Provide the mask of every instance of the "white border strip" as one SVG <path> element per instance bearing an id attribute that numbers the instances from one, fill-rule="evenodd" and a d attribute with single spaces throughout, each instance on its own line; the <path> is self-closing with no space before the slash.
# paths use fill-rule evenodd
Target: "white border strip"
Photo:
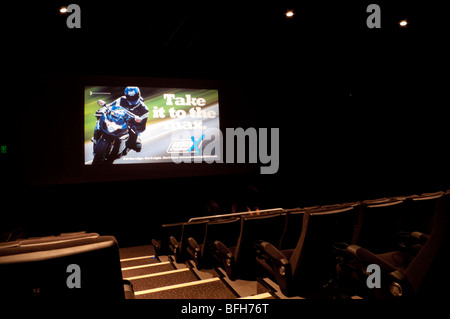
<path id="1" fill-rule="evenodd" d="M 150 267 L 169 264 L 172 262 L 166 261 L 168 262 L 163 262 L 148 264 L 141 265 L 135 266 L 133 266 L 121 268 L 122 271 L 125 271 L 135 269 Z"/>
<path id="2" fill-rule="evenodd" d="M 170 274 L 180 272 L 187 271 L 191 270 L 188 268 L 182 268 L 184 269 L 179 269 L 162 272 L 155 273 L 143 275 L 131 277 L 124 278 L 128 280 L 133 280 L 145 278 L 153 277 Z"/>
<path id="3" fill-rule="evenodd" d="M 155 258 L 155 255 L 151 255 L 147 256 L 143 256 L 130 258 L 123 259 L 120 259 L 120 262 L 124 262 L 128 261 L 137 260 L 149 258 Z"/>

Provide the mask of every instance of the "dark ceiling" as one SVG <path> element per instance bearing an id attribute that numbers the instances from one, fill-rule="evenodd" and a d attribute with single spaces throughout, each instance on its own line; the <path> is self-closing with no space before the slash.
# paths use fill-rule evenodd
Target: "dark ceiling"
<path id="1" fill-rule="evenodd" d="M 409 51 L 422 45 L 427 39 L 427 9 L 407 1 L 380 1 L 382 24 L 381 29 L 368 29 L 366 25 L 367 6 L 374 1 L 294 1 L 238 2 L 210 1 L 206 2 L 188 1 L 179 2 L 163 1 L 77 1 L 81 9 L 81 29 L 69 29 L 66 25 L 67 14 L 59 14 L 59 8 L 70 3 L 62 1 L 50 1 L 12 4 L 7 12 L 8 16 L 4 28 L 12 57 L 23 68 L 37 72 L 102 74 L 218 78 L 241 76 L 282 75 L 308 71 L 328 74 L 358 71 L 362 67 L 373 65 L 386 66 L 386 62 L 401 67 L 416 53 Z M 407 18 L 411 25 L 402 30 L 398 26 L 399 19 Z M 287 9 L 294 9 L 294 19 L 286 19 L 284 14 Z"/>

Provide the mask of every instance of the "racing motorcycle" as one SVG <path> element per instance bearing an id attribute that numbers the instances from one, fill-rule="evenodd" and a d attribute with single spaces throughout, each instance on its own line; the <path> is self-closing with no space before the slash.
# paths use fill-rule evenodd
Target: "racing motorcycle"
<path id="1" fill-rule="evenodd" d="M 139 121 L 135 115 L 119 105 L 107 105 L 107 103 L 99 99 L 98 105 L 102 107 L 100 112 L 101 114 L 97 122 L 95 130 L 97 135 L 91 139 L 94 143 L 94 156 L 92 165 L 112 164 L 117 159 L 127 154 L 129 150 L 126 146 L 129 136 L 129 131 L 132 130 L 128 123 L 131 120 Z"/>

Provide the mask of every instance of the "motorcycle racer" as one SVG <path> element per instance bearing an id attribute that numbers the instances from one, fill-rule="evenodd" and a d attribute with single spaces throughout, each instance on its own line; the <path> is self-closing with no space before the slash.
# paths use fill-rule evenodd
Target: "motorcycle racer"
<path id="1" fill-rule="evenodd" d="M 142 144 L 139 136 L 146 128 L 146 124 L 149 113 L 147 106 L 145 104 L 138 87 L 127 86 L 124 91 L 124 96 L 118 98 L 109 105 L 110 106 L 120 105 L 134 115 L 134 119 L 131 119 L 129 123 L 129 138 L 127 142 L 127 148 L 135 150 L 136 152 L 140 152 L 142 148 Z M 97 140 L 99 132 L 98 121 L 97 122 L 93 136 L 94 147 Z M 98 120 L 105 111 L 105 106 L 96 111 L 95 115 Z"/>

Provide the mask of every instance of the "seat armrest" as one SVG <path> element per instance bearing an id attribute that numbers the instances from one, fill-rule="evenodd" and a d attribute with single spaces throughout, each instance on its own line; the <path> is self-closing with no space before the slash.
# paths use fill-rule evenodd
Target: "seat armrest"
<path id="1" fill-rule="evenodd" d="M 376 289 L 375 292 L 377 299 L 385 299 L 398 298 L 410 294 L 413 290 L 407 278 L 402 270 L 396 268 L 388 262 L 369 251 L 357 245 L 350 245 L 347 249 L 347 253 L 355 257 L 363 263 L 364 267 L 370 264 L 377 264 L 385 275 L 382 280 L 381 289 Z M 359 269 L 366 273 L 366 269 Z"/>
<path id="2" fill-rule="evenodd" d="M 174 256 L 175 256 L 175 260 L 177 263 L 182 262 L 180 244 L 173 236 L 170 236 L 169 239 L 169 248 Z"/>
<path id="3" fill-rule="evenodd" d="M 279 286 L 281 291 L 284 295 L 289 297 L 293 295 L 294 284 L 292 278 L 292 269 L 289 261 L 284 254 L 271 244 L 267 242 L 261 241 L 256 244 L 257 258 L 263 258 L 267 264 L 272 267 L 272 274 Z"/>
<path id="4" fill-rule="evenodd" d="M 257 250 L 257 254 L 261 257 L 265 259 L 270 259 L 271 263 L 279 267 L 282 266 L 289 264 L 289 261 L 282 252 L 279 251 L 276 247 L 271 244 L 267 242 L 262 241 L 256 245 Z"/>
<path id="5" fill-rule="evenodd" d="M 365 267 L 371 264 L 377 264 L 381 269 L 381 270 L 389 273 L 395 271 L 396 269 L 395 267 L 383 259 L 368 250 L 357 245 L 352 244 L 354 245 L 350 245 L 346 248 L 346 252 L 348 255 L 356 257 L 358 260 L 362 262 Z"/>
<path id="6" fill-rule="evenodd" d="M 169 239 L 169 246 L 174 254 L 176 254 L 177 251 L 179 247 L 179 243 L 178 242 L 175 238 L 176 237 L 170 236 Z"/>
<path id="7" fill-rule="evenodd" d="M 124 293 L 125 299 L 135 299 L 135 295 L 133 286 L 130 280 L 123 279 Z"/>
<path id="8" fill-rule="evenodd" d="M 220 241 L 217 240 L 213 242 L 213 253 L 214 257 L 220 261 L 229 278 L 233 281 L 236 280 L 236 268 L 235 263 L 234 256 L 231 250 L 225 245 Z"/>
<path id="9" fill-rule="evenodd" d="M 231 259 L 234 257 L 233 254 L 229 248 L 220 241 L 216 240 L 213 244 L 214 250 L 215 252 L 220 254 L 220 255 L 225 257 Z"/>
<path id="10" fill-rule="evenodd" d="M 416 231 L 410 233 L 410 237 L 416 240 L 417 242 L 418 243 L 424 245 L 427 241 L 429 239 L 430 235 L 426 234 Z"/>
<path id="11" fill-rule="evenodd" d="M 153 239 L 152 240 L 152 245 L 156 248 L 160 248 L 160 244 L 157 240 Z"/>
<path id="12" fill-rule="evenodd" d="M 339 262 L 343 260 L 347 254 L 346 249 L 350 245 L 344 242 L 337 242 L 332 245 L 332 250 L 335 256 L 336 256 L 336 260 Z"/>
<path id="13" fill-rule="evenodd" d="M 187 249 L 186 247 L 187 252 L 192 260 L 194 261 L 197 267 L 197 269 L 201 269 L 202 266 L 200 261 L 201 259 L 201 248 L 193 237 L 189 237 L 187 243 Z"/>
<path id="14" fill-rule="evenodd" d="M 155 254 L 158 256 L 160 252 L 161 248 L 160 242 L 156 241 L 158 240 L 152 239 L 152 245 L 154 246 Z"/>
<path id="15" fill-rule="evenodd" d="M 398 245 L 400 249 L 412 255 L 416 255 L 421 248 L 427 241 L 429 237 L 429 235 L 416 231 L 412 232 L 397 232 Z"/>
<path id="16" fill-rule="evenodd" d="M 189 248 L 193 250 L 194 252 L 199 253 L 200 251 L 200 247 L 196 241 L 193 237 L 189 237 L 188 240 Z"/>

